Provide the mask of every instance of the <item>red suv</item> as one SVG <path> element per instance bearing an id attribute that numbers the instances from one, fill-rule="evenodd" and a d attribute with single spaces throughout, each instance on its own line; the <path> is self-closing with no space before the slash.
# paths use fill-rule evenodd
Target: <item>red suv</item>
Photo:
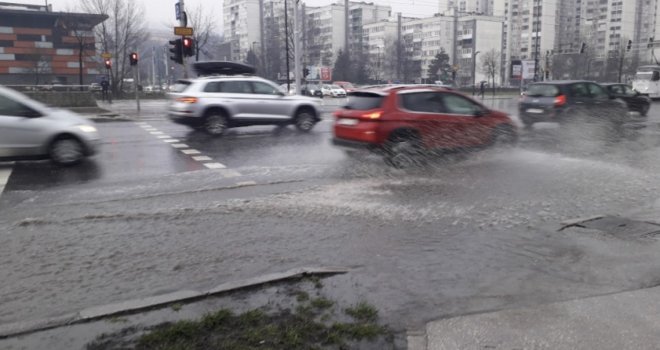
<path id="1" fill-rule="evenodd" d="M 504 113 L 491 110 L 474 100 L 454 91 L 443 88 L 404 86 L 388 86 L 350 92 L 348 104 L 335 113 L 334 138 L 332 143 L 343 148 L 356 149 L 365 149 L 383 153 L 387 162 L 395 167 L 404 167 L 414 164 L 418 156 L 436 150 L 451 150 L 482 147 L 498 143 L 513 143 L 517 137 L 517 129 L 511 119 Z"/>

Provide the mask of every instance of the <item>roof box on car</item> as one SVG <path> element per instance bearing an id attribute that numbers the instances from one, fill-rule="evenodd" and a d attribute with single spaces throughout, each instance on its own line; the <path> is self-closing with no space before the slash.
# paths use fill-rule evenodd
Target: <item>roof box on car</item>
<path id="1" fill-rule="evenodd" d="M 219 75 L 252 75 L 256 73 L 256 70 L 253 66 L 241 63 L 224 61 L 207 61 L 205 62 L 197 62 L 193 63 L 193 68 L 198 75 L 198 76 Z"/>

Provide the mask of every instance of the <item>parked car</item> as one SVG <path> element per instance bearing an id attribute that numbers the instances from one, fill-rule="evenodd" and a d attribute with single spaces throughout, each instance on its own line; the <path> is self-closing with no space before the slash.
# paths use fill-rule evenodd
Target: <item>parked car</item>
<path id="1" fill-rule="evenodd" d="M 322 90 L 323 96 L 338 97 L 346 97 L 347 95 L 346 91 L 339 86 L 337 85 L 324 84 L 326 85 L 323 85 Z"/>
<path id="2" fill-rule="evenodd" d="M 549 122 L 564 123 L 586 117 L 588 121 L 607 122 L 618 128 L 625 120 L 627 115 L 627 107 L 624 102 L 614 97 L 602 86 L 593 82 L 585 81 L 555 81 L 549 82 L 534 83 L 529 85 L 526 92 L 521 98 L 519 105 L 519 112 L 522 123 L 528 128 L 537 122 Z"/>
<path id="3" fill-rule="evenodd" d="M 303 95 L 321 98 L 323 97 L 323 94 L 319 85 L 315 84 L 306 84 L 308 85 L 303 85 L 303 89 L 302 91 Z"/>
<path id="4" fill-rule="evenodd" d="M 336 81 L 332 84 L 338 86 L 345 90 L 346 93 L 356 90 L 356 88 L 352 83 L 345 81 Z"/>
<path id="5" fill-rule="evenodd" d="M 180 81 L 176 84 L 169 96 L 170 101 L 168 109 L 169 118 L 174 122 L 203 130 L 212 135 L 221 135 L 229 128 L 253 125 L 295 125 L 300 131 L 309 132 L 321 118 L 319 100 L 311 97 L 294 95 L 288 96 L 280 90 L 279 86 L 269 80 L 244 73 L 251 67 L 231 62 L 199 62 L 192 65 L 198 71 L 211 72 L 215 69 L 222 74 Z"/>
<path id="6" fill-rule="evenodd" d="M 295 84 L 289 84 L 287 87 L 287 84 L 281 84 L 279 87 L 280 91 L 281 91 L 287 95 L 296 95 L 297 93 L 297 89 Z"/>
<path id="7" fill-rule="evenodd" d="M 415 163 L 417 157 L 439 150 L 450 150 L 482 147 L 498 143 L 513 143 L 517 136 L 517 129 L 507 114 L 492 110 L 472 99 L 455 91 L 437 87 L 389 86 L 370 89 L 362 89 L 349 93 L 347 105 L 335 113 L 334 134 L 333 144 L 353 152 L 357 150 L 365 150 L 384 154 L 386 162 L 396 167 L 406 167 Z"/>
<path id="8" fill-rule="evenodd" d="M 100 137 L 96 128 L 92 122 L 72 112 L 66 110 L 50 108 L 16 91 L 0 86 L 0 160 L 17 160 L 50 159 L 56 163 L 64 165 L 71 165 L 79 162 L 86 157 L 96 153 L 100 142 Z"/>
<path id="9" fill-rule="evenodd" d="M 102 91 L 102 87 L 100 83 L 91 83 L 89 87 L 89 91 L 94 92 L 100 92 Z"/>
<path id="10" fill-rule="evenodd" d="M 627 106 L 629 111 L 640 113 L 642 116 L 646 116 L 651 106 L 652 101 L 649 96 L 633 90 L 629 85 L 618 83 L 611 83 L 609 84 L 603 84 L 610 94 L 624 101 Z"/>

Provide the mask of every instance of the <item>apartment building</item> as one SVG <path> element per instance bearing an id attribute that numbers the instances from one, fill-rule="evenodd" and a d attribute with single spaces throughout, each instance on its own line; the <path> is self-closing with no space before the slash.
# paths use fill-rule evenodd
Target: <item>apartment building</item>
<path id="1" fill-rule="evenodd" d="M 468 86 L 475 82 L 486 81 L 490 80 L 487 74 L 482 67 L 482 62 L 481 58 L 492 52 L 498 55 L 497 66 L 501 66 L 501 57 L 503 28 L 504 20 L 500 17 L 471 15 L 459 18 L 457 32 L 457 44 L 456 48 L 457 52 L 457 84 L 463 86 Z M 495 78 L 495 84 L 501 85 L 501 74 L 498 69 Z"/>
<path id="2" fill-rule="evenodd" d="M 455 20 L 453 16 L 435 15 L 434 17 L 420 18 L 405 21 L 402 25 L 402 35 L 405 42 L 405 47 L 410 51 L 412 60 L 419 63 L 421 71 L 420 79 L 416 82 L 424 82 L 429 76 L 428 68 L 435 57 L 443 48 L 450 58 L 453 57 L 454 51 L 454 24 Z"/>
<path id="3" fill-rule="evenodd" d="M 0 3 L 0 84 L 42 84 L 46 83 L 79 84 L 79 73 L 82 72 L 83 84 L 88 84 L 96 80 L 102 71 L 95 49 L 94 27 L 108 18 L 106 15 L 79 13 L 53 12 L 51 6 L 30 5 L 7 3 Z M 82 50 L 82 63 L 80 54 Z"/>
<path id="4" fill-rule="evenodd" d="M 224 0 L 223 7 L 223 30 L 225 41 L 231 43 L 231 59 L 237 61 L 244 61 L 247 56 L 247 52 L 256 44 L 261 44 L 261 32 L 263 15 L 262 8 L 263 0 Z"/>
<path id="5" fill-rule="evenodd" d="M 395 20 L 386 20 L 364 25 L 362 31 L 363 39 L 362 37 L 364 51 L 368 58 L 369 62 L 369 66 L 374 68 L 370 70 L 371 78 L 379 82 L 390 80 L 396 73 L 387 62 L 393 60 L 388 51 L 388 46 L 397 41 L 398 33 L 398 22 Z"/>
<path id="6" fill-rule="evenodd" d="M 507 0 L 503 30 L 503 57 L 505 64 L 506 75 L 505 83 L 512 84 L 510 80 L 511 64 L 515 61 L 538 61 L 538 70 L 539 80 L 542 73 L 542 62 L 546 53 L 555 49 L 556 41 L 561 15 L 561 0 Z"/>
<path id="7" fill-rule="evenodd" d="M 476 14 L 492 16 L 504 16 L 505 8 L 505 0 L 439 0 L 439 13 L 447 14 L 448 12 L 456 10 L 460 14 Z"/>

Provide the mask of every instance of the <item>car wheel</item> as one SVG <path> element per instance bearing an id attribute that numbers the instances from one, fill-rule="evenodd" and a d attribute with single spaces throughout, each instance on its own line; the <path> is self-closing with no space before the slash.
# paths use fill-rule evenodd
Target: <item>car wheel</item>
<path id="1" fill-rule="evenodd" d="M 223 134 L 227 128 L 228 124 L 227 118 L 223 112 L 217 111 L 212 111 L 205 117 L 203 129 L 209 134 L 215 136 L 219 136 Z"/>
<path id="2" fill-rule="evenodd" d="M 504 126 L 499 126 L 494 129 L 491 139 L 491 144 L 494 146 L 509 146 L 517 144 L 518 136 L 513 127 L 506 125 L 502 125 Z"/>
<path id="3" fill-rule="evenodd" d="M 316 119 L 313 113 L 306 109 L 303 109 L 296 114 L 295 121 L 295 125 L 297 129 L 303 132 L 310 132 L 316 124 Z"/>
<path id="4" fill-rule="evenodd" d="M 650 104 L 646 104 L 640 108 L 640 115 L 645 117 L 647 116 L 650 109 Z"/>
<path id="5" fill-rule="evenodd" d="M 72 165 L 81 161 L 85 156 L 85 150 L 84 146 L 80 141 L 73 137 L 64 137 L 54 140 L 50 147 L 49 154 L 52 161 L 61 165 Z"/>
<path id="6" fill-rule="evenodd" d="M 422 147 L 418 138 L 412 135 L 408 136 L 397 136 L 388 142 L 386 146 L 386 153 L 385 160 L 388 165 L 398 169 L 404 169 L 422 165 Z"/>

